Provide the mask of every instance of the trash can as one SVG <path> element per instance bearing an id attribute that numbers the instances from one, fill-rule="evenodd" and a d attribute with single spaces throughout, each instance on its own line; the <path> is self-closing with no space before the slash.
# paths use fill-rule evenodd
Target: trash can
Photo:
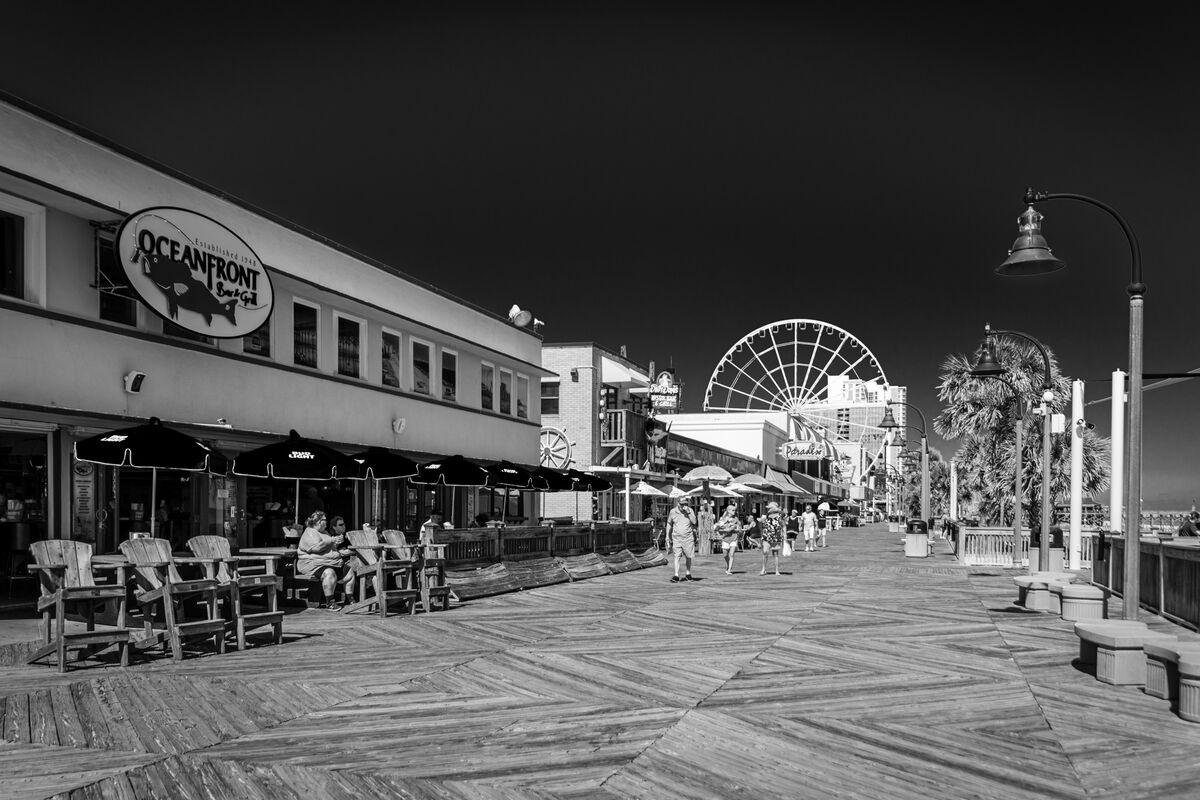
<path id="1" fill-rule="evenodd" d="M 1041 571 L 1052 572 L 1064 572 L 1065 550 L 1063 532 L 1060 526 L 1054 525 L 1049 528 L 1049 544 L 1048 565 L 1044 566 L 1040 565 L 1041 527 L 1031 530 L 1029 559 L 1031 572 Z"/>
<path id="2" fill-rule="evenodd" d="M 922 519 L 908 520 L 905 545 L 905 553 L 906 557 L 926 558 L 929 554 L 928 523 Z"/>

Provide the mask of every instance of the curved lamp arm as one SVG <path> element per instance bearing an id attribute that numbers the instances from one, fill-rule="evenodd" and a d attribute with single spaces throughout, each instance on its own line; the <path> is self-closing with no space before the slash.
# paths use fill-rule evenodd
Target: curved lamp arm
<path id="1" fill-rule="evenodd" d="M 1028 188 L 1023 199 L 1026 205 L 1045 200 L 1066 199 L 1080 201 L 1101 209 L 1115 219 L 1125 233 L 1131 253 L 1132 259 L 1131 282 L 1127 290 L 1130 295 L 1141 295 L 1145 293 L 1146 287 L 1142 280 L 1140 249 L 1136 236 L 1132 229 L 1115 209 L 1103 202 L 1089 196 L 1072 193 L 1057 193 L 1038 191 Z"/>
<path id="2" fill-rule="evenodd" d="M 1043 345 L 1035 338 L 1025 333 L 1013 330 L 1009 330 L 991 329 L 990 324 L 985 324 L 985 339 L 994 335 L 1005 335 L 1019 337 L 1031 343 L 1036 347 L 1043 359 L 1044 367 L 1044 378 L 1043 391 L 1050 391 L 1053 389 L 1051 369 L 1047 351 Z"/>
<path id="3" fill-rule="evenodd" d="M 924 415 L 918 407 L 905 401 L 889 401 L 888 405 L 904 405 L 907 407 L 916 411 L 921 420 L 921 426 L 920 430 L 923 437 L 927 437 L 926 431 L 927 427 Z M 906 426 L 904 427 L 914 427 L 916 426 Z"/>

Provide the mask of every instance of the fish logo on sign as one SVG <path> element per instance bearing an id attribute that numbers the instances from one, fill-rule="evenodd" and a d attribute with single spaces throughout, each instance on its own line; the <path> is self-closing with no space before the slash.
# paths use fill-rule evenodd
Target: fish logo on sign
<path id="1" fill-rule="evenodd" d="M 272 311 L 274 296 L 269 274 L 253 249 L 233 231 L 207 216 L 184 209 L 169 207 L 155 207 L 136 212 L 125 219 L 117 233 L 115 248 L 129 285 L 145 305 L 167 320 L 193 332 L 217 338 L 239 338 L 254 332 L 266 322 Z"/>

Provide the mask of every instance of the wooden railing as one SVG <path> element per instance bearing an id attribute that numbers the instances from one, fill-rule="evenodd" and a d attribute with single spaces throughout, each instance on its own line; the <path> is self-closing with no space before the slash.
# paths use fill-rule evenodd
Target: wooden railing
<path id="1" fill-rule="evenodd" d="M 1200 542 L 1195 539 L 1176 539 L 1169 537 L 1144 537 L 1140 538 L 1139 571 L 1139 596 L 1140 605 L 1180 624 L 1200 631 Z M 1093 582 L 1106 587 L 1117 595 L 1124 595 L 1124 537 L 1119 534 L 1104 536 L 1104 545 L 1093 569 Z"/>
<path id="2" fill-rule="evenodd" d="M 976 528 L 960 527 L 951 541 L 954 552 L 962 563 L 973 566 L 994 566 L 1013 567 L 1013 536 L 1011 528 L 984 527 Z M 1099 531 L 1094 529 L 1084 529 L 1081 533 L 1081 544 L 1080 566 L 1085 569 L 1092 567 L 1093 555 Z M 1024 529 L 1020 540 L 1019 566 L 1029 566 L 1030 530 Z M 1064 545 L 1066 536 L 1064 531 Z"/>
<path id="3" fill-rule="evenodd" d="M 601 423 L 600 437 L 602 446 L 623 446 L 633 444 L 641 445 L 644 439 L 645 416 L 628 409 L 615 409 L 604 411 Z"/>
<path id="4" fill-rule="evenodd" d="M 488 528 L 442 530 L 434 534 L 435 543 L 447 545 L 447 566 L 452 568 L 500 562 L 594 553 L 607 554 L 627 548 L 636 551 L 651 547 L 653 535 L 650 522 L 632 522 L 596 523 L 577 525 L 486 527 Z"/>

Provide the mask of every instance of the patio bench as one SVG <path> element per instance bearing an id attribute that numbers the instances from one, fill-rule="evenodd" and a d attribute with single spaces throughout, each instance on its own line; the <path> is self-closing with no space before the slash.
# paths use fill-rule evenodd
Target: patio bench
<path id="1" fill-rule="evenodd" d="M 1192 722 L 1200 722 L 1200 694 L 1194 690 L 1200 683 L 1200 642 L 1155 642 L 1144 643 L 1145 671 L 1144 692 L 1150 696 L 1169 700 L 1174 707 L 1183 705 L 1180 701 L 1182 675 L 1179 666 L 1180 659 L 1184 660 L 1190 671 L 1186 676 L 1190 682 L 1187 716 L 1181 709 L 1180 716 Z"/>
<path id="2" fill-rule="evenodd" d="M 1062 619 L 1069 621 L 1092 620 L 1101 620 L 1107 617 L 1108 590 L 1089 584 L 1073 583 L 1071 584 L 1056 584 L 1060 595 L 1060 612 Z"/>
<path id="3" fill-rule="evenodd" d="M 1080 641 L 1079 662 L 1084 665 L 1095 665 L 1095 675 L 1098 681 L 1115 685 L 1144 685 L 1146 676 L 1146 662 L 1143 649 L 1146 643 L 1169 644 L 1176 642 L 1175 637 L 1150 631 L 1144 622 L 1126 620 L 1086 620 L 1075 623 L 1074 630 Z"/>
<path id="4" fill-rule="evenodd" d="M 1051 603 L 1048 586 L 1052 583 L 1071 583 L 1076 577 L 1073 573 L 1053 572 L 1046 572 L 1033 572 L 1028 575 L 1015 576 L 1013 580 L 1018 589 L 1018 597 L 1015 604 L 1034 610 L 1051 610 Z"/>

